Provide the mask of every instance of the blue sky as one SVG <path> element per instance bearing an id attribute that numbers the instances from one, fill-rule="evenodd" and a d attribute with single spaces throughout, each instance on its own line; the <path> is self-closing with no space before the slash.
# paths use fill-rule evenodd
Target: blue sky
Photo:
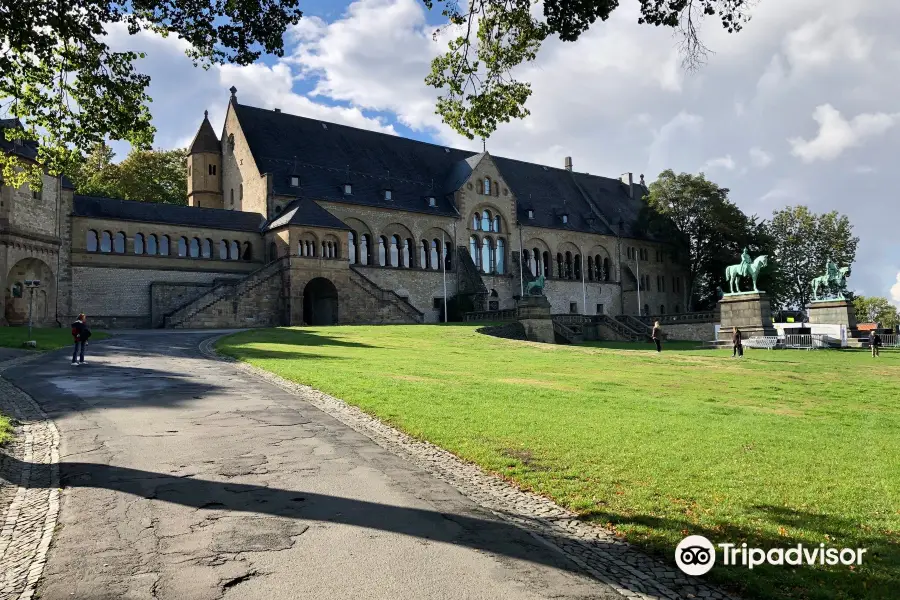
<path id="1" fill-rule="evenodd" d="M 743 33 L 729 36 L 713 20 L 704 24 L 703 39 L 714 52 L 698 73 L 686 73 L 680 66 L 676 39 L 669 30 L 636 25 L 638 2 L 624 3 L 607 22 L 597 24 L 576 43 L 547 42 L 536 62 L 521 69 L 518 76 L 532 82 L 531 118 L 502 126 L 487 143 L 489 152 L 562 167 L 564 156 L 572 156 L 576 170 L 616 177 L 625 172 L 644 173 L 650 181 L 663 169 L 704 173 L 731 191 L 731 197 L 744 211 L 764 218 L 785 205 L 805 204 L 817 212 L 837 210 L 849 215 L 862 239 L 851 282 L 859 293 L 889 296 L 900 304 L 900 240 L 896 234 L 900 211 L 893 175 L 900 137 L 900 81 L 890 75 L 900 68 L 900 42 L 891 28 L 900 18 L 900 5 L 873 0 L 839 3 L 828 0 L 760 1 Z M 465 140 L 441 124 L 433 109 L 436 93 L 423 84 L 431 60 L 443 47 L 430 36 L 440 14 L 427 14 L 420 0 L 358 0 L 352 3 L 303 0 L 304 21 L 287 35 L 285 58 L 267 57 L 248 67 L 223 66 L 204 71 L 192 68 L 178 40 L 111 32 L 112 44 L 147 51 L 141 68 L 151 76 L 152 109 L 159 147 L 186 146 L 207 109 L 215 127 L 220 128 L 231 84 L 237 87 L 240 102 L 454 146 L 480 149 L 482 142 Z"/>

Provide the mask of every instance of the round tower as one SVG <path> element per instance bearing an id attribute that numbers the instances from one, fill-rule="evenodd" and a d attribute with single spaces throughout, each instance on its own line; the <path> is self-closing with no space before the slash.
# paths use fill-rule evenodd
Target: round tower
<path id="1" fill-rule="evenodd" d="M 204 111 L 204 119 L 190 147 L 187 162 L 188 172 L 187 177 L 188 205 L 194 207 L 217 208 L 223 208 L 223 199 L 221 179 L 222 158 L 221 153 L 221 142 L 216 135 L 208 118 L 208 111 Z"/>

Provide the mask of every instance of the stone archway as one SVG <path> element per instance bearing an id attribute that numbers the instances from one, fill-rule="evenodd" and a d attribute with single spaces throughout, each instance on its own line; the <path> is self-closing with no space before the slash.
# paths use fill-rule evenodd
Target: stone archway
<path id="1" fill-rule="evenodd" d="M 312 279 L 305 287 L 303 294 L 303 321 L 308 325 L 334 325 L 338 323 L 338 295 L 336 287 L 329 279 L 320 277 Z"/>
<path id="2" fill-rule="evenodd" d="M 35 326 L 54 324 L 56 317 L 56 311 L 53 301 L 55 297 L 56 282 L 52 271 L 48 265 L 39 259 L 33 258 L 26 258 L 16 263 L 8 274 L 4 300 L 4 314 L 6 321 L 9 325 L 27 325 L 29 318 L 29 309 L 32 293 L 25 285 L 25 280 L 40 280 L 41 285 L 33 292 L 32 319 Z"/>

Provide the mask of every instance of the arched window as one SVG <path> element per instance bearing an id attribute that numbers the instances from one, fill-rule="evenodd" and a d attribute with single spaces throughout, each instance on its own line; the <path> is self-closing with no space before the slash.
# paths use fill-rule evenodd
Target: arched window
<path id="1" fill-rule="evenodd" d="M 660 305 L 660 315 L 665 315 L 665 307 L 664 305 Z"/>
<path id="2" fill-rule="evenodd" d="M 146 244 L 146 253 L 149 255 L 156 255 L 158 250 L 158 242 L 156 234 L 152 234 L 147 237 Z"/>
<path id="3" fill-rule="evenodd" d="M 576 254 L 574 257 L 574 270 L 573 274 L 575 279 L 580 280 L 582 279 L 582 267 L 581 263 L 582 259 L 580 254 Z"/>
<path id="4" fill-rule="evenodd" d="M 497 240 L 496 255 L 496 269 L 497 273 L 501 275 L 505 273 L 505 242 L 502 238 Z"/>
<path id="5" fill-rule="evenodd" d="M 472 229 L 476 231 L 480 229 L 480 222 L 481 224 L 479 213 L 478 215 L 477 213 L 473 215 L 472 228 Z"/>
<path id="6" fill-rule="evenodd" d="M 481 228 L 484 231 L 490 231 L 491 229 L 492 220 L 491 213 L 487 210 L 482 211 Z"/>
<path id="7" fill-rule="evenodd" d="M 225 240 L 220 240 L 219 245 L 219 259 L 224 260 L 228 260 L 228 242 Z"/>
<path id="8" fill-rule="evenodd" d="M 470 254 L 474 263 L 475 263 L 476 267 L 480 267 L 481 263 L 481 257 L 479 239 L 474 235 L 470 237 Z"/>
<path id="9" fill-rule="evenodd" d="M 403 243 L 403 248 L 402 259 L 403 265 L 407 268 L 411 268 L 414 266 L 413 262 L 414 260 L 413 243 L 412 239 L 407 238 Z"/>
<path id="10" fill-rule="evenodd" d="M 443 249 L 443 258 L 446 271 L 452 269 L 452 261 L 450 252 L 449 251 L 448 246 L 445 242 Z"/>
<path id="11" fill-rule="evenodd" d="M 234 190 L 232 187 L 230 190 L 230 205 L 233 206 L 235 197 Z"/>
<path id="12" fill-rule="evenodd" d="M 244 242 L 244 246 L 243 250 L 242 259 L 247 261 L 251 261 L 253 257 L 252 248 L 252 244 L 249 242 Z"/>
<path id="13" fill-rule="evenodd" d="M 587 274 L 590 281 L 594 280 L 595 273 L 593 257 L 589 256 L 588 257 Z"/>
<path id="14" fill-rule="evenodd" d="M 231 241 L 229 251 L 229 260 L 239 260 L 240 256 L 240 246 L 239 242 L 235 241 Z"/>
<path id="15" fill-rule="evenodd" d="M 98 252 L 98 235 L 96 231 L 92 230 L 88 230 L 86 233 L 86 250 L 89 252 Z"/>
<path id="16" fill-rule="evenodd" d="M 493 231 L 497 233 L 501 233 L 501 218 L 498 214 L 494 217 L 493 226 Z"/>
<path id="17" fill-rule="evenodd" d="M 15 282 L 11 287 L 11 296 L 14 298 L 22 298 L 24 294 L 24 285 L 20 282 Z"/>
<path id="18" fill-rule="evenodd" d="M 142 233 L 137 233 L 134 235 L 133 246 L 133 250 L 134 254 L 139 255 L 144 253 L 144 237 Z"/>
<path id="19" fill-rule="evenodd" d="M 565 278 L 572 279 L 573 270 L 572 267 L 572 254 L 568 250 L 565 254 Z"/>
<path id="20" fill-rule="evenodd" d="M 363 265 L 370 265 L 370 236 L 367 234 L 362 234 L 360 238 L 359 255 L 359 263 Z"/>
<path id="21" fill-rule="evenodd" d="M 243 197 L 243 187 L 242 183 L 240 184 L 239 185 L 239 189 L 238 200 L 241 201 L 242 201 Z"/>
<path id="22" fill-rule="evenodd" d="M 486 177 L 485 176 L 483 189 L 485 195 L 491 195 L 491 182 L 490 178 Z"/>
<path id="23" fill-rule="evenodd" d="M 198 258 L 200 255 L 200 240 L 197 238 L 191 238 L 189 248 L 190 253 L 190 257 L 194 258 Z"/>
<path id="24" fill-rule="evenodd" d="M 210 259 L 212 255 L 212 240 L 208 238 L 202 239 L 201 249 L 201 253 L 202 257 L 206 259 Z"/>
<path id="25" fill-rule="evenodd" d="M 644 307 L 644 311 L 643 315 L 645 316 L 649 316 L 650 312 L 650 309 L 648 304 L 645 304 Z"/>
<path id="26" fill-rule="evenodd" d="M 437 239 L 433 239 L 431 242 L 430 260 L 431 270 L 439 270 L 441 267 L 441 263 L 440 258 L 441 254 L 440 250 L 441 246 L 441 242 Z"/>
<path id="27" fill-rule="evenodd" d="M 124 232 L 116 232 L 114 239 L 114 244 L 113 249 L 115 253 L 125 253 L 126 242 L 126 238 Z"/>
<path id="28" fill-rule="evenodd" d="M 302 257 L 308 256 L 307 255 L 307 243 L 309 243 L 305 240 L 300 240 L 298 244 L 298 255 Z"/>
<path id="29" fill-rule="evenodd" d="M 159 254 L 162 256 L 168 256 L 170 253 L 170 240 L 169 236 L 165 235 L 160 238 Z"/>
<path id="30" fill-rule="evenodd" d="M 379 266 L 383 267 L 387 265 L 387 248 L 388 244 L 387 240 L 384 236 L 380 236 L 378 244 L 378 256 Z"/>
<path id="31" fill-rule="evenodd" d="M 351 230 L 348 234 L 348 260 L 350 264 L 356 264 L 357 259 L 356 236 L 356 232 Z"/>
<path id="32" fill-rule="evenodd" d="M 401 243 L 400 239 L 398 235 L 393 235 L 390 239 L 390 266 L 398 267 L 402 266 L 400 263 L 400 247 Z"/>
<path id="33" fill-rule="evenodd" d="M 423 269 L 428 269 L 428 263 L 429 245 L 427 240 L 422 240 L 420 248 L 420 261 L 419 267 Z"/>
<path id="34" fill-rule="evenodd" d="M 484 238 L 482 241 L 481 251 L 482 255 L 481 266 L 484 273 L 492 273 L 494 269 L 494 253 L 493 240 L 490 238 Z"/>
<path id="35" fill-rule="evenodd" d="M 186 257 L 188 252 L 188 241 L 186 237 L 183 236 L 178 239 L 178 243 L 177 252 L 179 257 Z"/>
<path id="36" fill-rule="evenodd" d="M 562 253 L 557 253 L 557 265 L 556 276 L 559 278 L 565 278 L 565 273 L 563 257 Z"/>
<path id="37" fill-rule="evenodd" d="M 278 251 L 277 246 L 275 242 L 271 242 L 269 246 L 269 260 L 272 261 L 278 259 Z M 226 255 L 227 253 L 227 245 L 226 247 Z"/>
<path id="38" fill-rule="evenodd" d="M 542 265 L 543 263 L 544 277 L 548 279 L 551 277 L 551 262 L 549 252 L 545 251 L 542 256 L 543 256 Z"/>
<path id="39" fill-rule="evenodd" d="M 610 281 L 610 264 L 608 258 L 603 258 L 603 275 L 604 281 Z"/>

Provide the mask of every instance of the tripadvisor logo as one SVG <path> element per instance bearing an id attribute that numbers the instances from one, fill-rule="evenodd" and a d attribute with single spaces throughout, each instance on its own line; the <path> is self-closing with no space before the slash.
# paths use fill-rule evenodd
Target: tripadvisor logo
<path id="1" fill-rule="evenodd" d="M 750 547 L 746 544 L 721 543 L 714 545 L 705 536 L 694 535 L 684 538 L 675 549 L 675 560 L 678 567 L 686 574 L 695 576 L 702 575 L 710 571 L 716 562 L 716 547 L 720 548 L 721 564 L 725 566 L 742 566 L 750 569 L 765 564 L 778 566 L 785 565 L 797 566 L 802 565 L 861 565 L 863 556 L 868 549 L 841 548 L 825 547 L 824 543 L 811 547 L 800 544 L 787 548 L 773 548 L 768 550 Z"/>

